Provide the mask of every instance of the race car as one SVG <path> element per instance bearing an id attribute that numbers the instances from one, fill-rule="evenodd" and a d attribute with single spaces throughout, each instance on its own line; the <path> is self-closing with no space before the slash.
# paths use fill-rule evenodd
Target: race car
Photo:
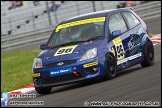
<path id="1" fill-rule="evenodd" d="M 154 64 L 154 48 L 150 39 L 148 35 L 148 30 L 146 25 L 142 19 L 130 8 L 119 8 L 121 9 L 116 9 L 100 11 L 81 15 L 67 19 L 58 24 L 51 34 L 46 44 L 40 45 L 41 52 L 34 60 L 32 71 L 32 75 L 35 89 L 39 94 L 47 94 L 51 92 L 52 87 L 58 86 L 62 85 L 95 78 L 100 78 L 103 80 L 113 79 L 119 71 L 123 70 L 140 63 L 144 67 L 150 66 Z"/>

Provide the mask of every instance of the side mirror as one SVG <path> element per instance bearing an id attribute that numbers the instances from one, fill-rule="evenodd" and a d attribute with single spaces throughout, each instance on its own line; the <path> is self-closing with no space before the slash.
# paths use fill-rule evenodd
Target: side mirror
<path id="1" fill-rule="evenodd" d="M 114 37 L 118 36 L 122 34 L 121 30 L 115 30 L 117 31 L 113 31 L 112 34 Z"/>
<path id="2" fill-rule="evenodd" d="M 41 44 L 40 47 L 41 50 L 45 50 L 45 48 L 46 44 Z"/>

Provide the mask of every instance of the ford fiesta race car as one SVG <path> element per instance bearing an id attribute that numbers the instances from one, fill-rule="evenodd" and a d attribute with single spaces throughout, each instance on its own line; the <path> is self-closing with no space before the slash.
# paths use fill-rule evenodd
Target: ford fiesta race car
<path id="1" fill-rule="evenodd" d="M 150 66 L 154 64 L 154 48 L 148 34 L 147 26 L 139 16 L 129 8 L 122 8 L 120 9 L 108 10 L 90 13 L 70 18 L 63 21 L 57 26 L 51 34 L 49 39 L 46 44 L 39 45 L 42 51 L 34 60 L 32 73 L 34 85 L 36 90 L 39 94 L 45 94 L 50 93 L 52 87 L 61 85 L 85 80 L 85 79 L 100 78 L 104 80 L 111 79 L 115 78 L 117 72 L 132 66 L 140 63 L 144 67 Z"/>

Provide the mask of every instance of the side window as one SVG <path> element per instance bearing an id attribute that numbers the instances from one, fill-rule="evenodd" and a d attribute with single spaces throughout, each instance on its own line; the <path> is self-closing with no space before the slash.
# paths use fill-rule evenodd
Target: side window
<path id="1" fill-rule="evenodd" d="M 123 18 L 120 13 L 117 13 L 115 14 L 111 16 L 110 15 L 109 22 L 109 28 L 111 35 L 113 31 L 117 30 L 121 30 L 122 33 L 126 31 L 127 29 L 126 25 Z"/>
<path id="2" fill-rule="evenodd" d="M 123 14 L 128 22 L 129 26 L 130 29 L 138 25 L 140 22 L 132 13 L 128 12 L 123 12 Z"/>

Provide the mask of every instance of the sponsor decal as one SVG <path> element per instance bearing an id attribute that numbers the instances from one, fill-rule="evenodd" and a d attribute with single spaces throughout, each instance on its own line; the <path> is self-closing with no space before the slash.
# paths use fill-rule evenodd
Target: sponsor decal
<path id="1" fill-rule="evenodd" d="M 135 47 L 135 44 L 133 40 L 133 38 L 132 36 L 128 43 L 128 47 L 130 51 L 131 50 Z"/>
<path id="2" fill-rule="evenodd" d="M 32 77 L 39 77 L 40 75 L 40 73 L 34 73 L 33 72 Z"/>
<path id="3" fill-rule="evenodd" d="M 130 52 L 130 56 L 135 54 L 135 52 L 136 54 L 138 50 L 139 51 L 140 46 L 142 42 L 142 36 L 143 38 L 144 34 L 147 34 L 143 31 L 145 30 L 140 26 L 138 26 L 137 28 L 136 26 L 135 32 L 138 34 L 135 34 L 131 35 L 131 38 L 129 42 L 128 43 L 128 47 Z"/>
<path id="4" fill-rule="evenodd" d="M 67 54 L 71 54 L 78 45 L 71 45 L 73 46 L 62 47 L 58 49 L 54 55 L 54 56 L 58 56 Z"/>
<path id="5" fill-rule="evenodd" d="M 99 17 L 97 18 L 91 18 L 83 20 L 80 20 L 72 22 L 59 25 L 55 30 L 55 32 L 57 32 L 61 29 L 69 27 L 74 26 L 85 24 L 97 22 L 101 22 L 105 21 L 105 17 Z"/>
<path id="6" fill-rule="evenodd" d="M 65 74 L 73 72 L 72 68 L 70 66 L 69 68 L 65 68 L 53 70 L 50 71 L 50 76 L 53 76 L 61 74 Z"/>
<path id="7" fill-rule="evenodd" d="M 89 64 L 84 64 L 83 67 L 85 68 L 93 66 L 98 65 L 98 64 L 97 60 L 96 62 L 88 63 Z"/>
<path id="8" fill-rule="evenodd" d="M 133 59 L 143 56 L 142 55 L 141 51 L 140 53 L 138 53 L 132 56 L 126 58 L 122 60 L 117 62 L 117 65 L 121 64 L 130 60 L 134 60 Z"/>
<path id="9" fill-rule="evenodd" d="M 112 52 L 114 56 L 116 56 L 114 48 L 112 46 L 111 51 Z"/>

